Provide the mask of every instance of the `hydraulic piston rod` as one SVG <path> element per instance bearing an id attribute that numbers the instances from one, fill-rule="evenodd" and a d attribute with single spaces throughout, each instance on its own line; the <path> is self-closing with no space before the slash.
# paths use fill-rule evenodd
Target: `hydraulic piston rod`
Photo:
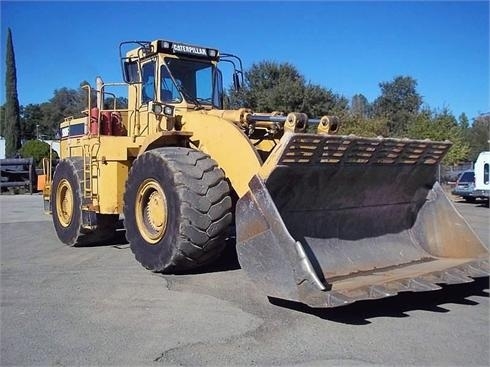
<path id="1" fill-rule="evenodd" d="M 296 132 L 305 132 L 308 125 L 317 124 L 317 133 L 322 134 L 336 134 L 340 126 L 340 122 L 338 118 L 334 116 L 324 116 L 320 118 L 309 118 L 305 113 L 290 113 L 286 116 L 255 114 L 250 114 L 246 115 L 246 121 L 250 124 L 269 122 L 273 124 L 279 124 L 285 131 Z"/>
<path id="2" fill-rule="evenodd" d="M 248 115 L 247 116 L 247 122 L 252 123 L 252 122 L 267 121 L 277 123 L 284 123 L 288 120 L 288 116 L 278 116 L 264 115 L 254 114 L 250 114 Z M 319 123 L 321 119 L 315 118 L 311 119 L 307 119 L 307 123 L 310 124 L 317 124 Z"/>

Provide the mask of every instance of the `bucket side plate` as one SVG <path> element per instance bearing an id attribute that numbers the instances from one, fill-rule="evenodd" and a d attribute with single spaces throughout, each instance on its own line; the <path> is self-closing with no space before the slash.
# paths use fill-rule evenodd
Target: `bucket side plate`
<path id="1" fill-rule="evenodd" d="M 435 180 L 437 165 L 450 147 L 450 143 L 388 139 L 373 139 L 305 134 L 289 134 L 284 137 L 259 174 L 251 180 L 249 192 L 238 201 L 237 208 L 237 251 L 242 268 L 268 295 L 302 302 L 317 307 L 333 307 L 358 300 L 391 296 L 401 291 L 437 289 L 436 283 L 464 282 L 474 276 L 488 273 L 487 250 L 466 222 L 457 212 Z"/>

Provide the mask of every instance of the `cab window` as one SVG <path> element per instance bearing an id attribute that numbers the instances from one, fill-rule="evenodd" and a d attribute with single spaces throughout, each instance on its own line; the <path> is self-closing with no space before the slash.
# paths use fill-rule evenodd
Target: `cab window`
<path id="1" fill-rule="evenodd" d="M 160 98 L 161 102 L 181 102 L 182 100 L 181 96 L 176 85 L 171 77 L 169 72 L 166 66 L 162 65 L 160 70 L 161 76 L 161 83 Z M 176 82 L 181 84 L 181 81 L 177 79 Z"/>
<path id="2" fill-rule="evenodd" d="M 222 93 L 221 82 L 221 75 L 215 66 L 209 62 L 197 60 L 166 58 L 164 59 L 170 73 L 184 95 L 184 98 L 189 99 L 189 103 L 193 100 L 198 103 L 204 105 L 213 105 L 216 107 L 221 107 Z M 162 90 L 163 88 L 164 80 L 162 80 Z M 164 78 L 163 72 L 160 78 Z M 172 84 L 166 83 L 170 86 Z M 163 96 L 163 90 L 161 95 Z"/>
<path id="3" fill-rule="evenodd" d="M 213 84 L 212 83 L 212 69 L 209 65 L 207 67 L 195 70 L 196 95 L 196 97 L 199 101 L 210 102 L 212 101 Z"/>
<path id="4" fill-rule="evenodd" d="M 152 61 L 147 63 L 142 66 L 142 104 L 146 103 L 155 99 L 155 63 L 156 62 Z"/>

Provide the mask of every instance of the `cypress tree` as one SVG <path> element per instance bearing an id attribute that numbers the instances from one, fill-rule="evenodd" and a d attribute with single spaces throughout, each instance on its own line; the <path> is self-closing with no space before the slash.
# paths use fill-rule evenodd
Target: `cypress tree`
<path id="1" fill-rule="evenodd" d="M 17 90 L 17 84 L 15 60 L 11 31 L 8 27 L 7 39 L 6 58 L 6 96 L 5 113 L 4 126 L 5 148 L 5 157 L 13 157 L 21 146 L 20 133 L 21 135 L 20 118 L 20 111 Z"/>

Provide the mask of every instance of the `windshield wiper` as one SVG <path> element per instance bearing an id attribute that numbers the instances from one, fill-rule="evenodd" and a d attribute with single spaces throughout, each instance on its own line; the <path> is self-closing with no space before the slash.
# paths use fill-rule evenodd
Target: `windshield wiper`
<path id="1" fill-rule="evenodd" d="M 180 83 L 176 83 L 176 86 L 180 93 L 184 96 L 186 100 L 195 104 L 195 109 L 197 110 L 205 108 L 200 104 L 200 103 L 197 98 L 193 96 L 181 85 L 178 84 Z"/>

